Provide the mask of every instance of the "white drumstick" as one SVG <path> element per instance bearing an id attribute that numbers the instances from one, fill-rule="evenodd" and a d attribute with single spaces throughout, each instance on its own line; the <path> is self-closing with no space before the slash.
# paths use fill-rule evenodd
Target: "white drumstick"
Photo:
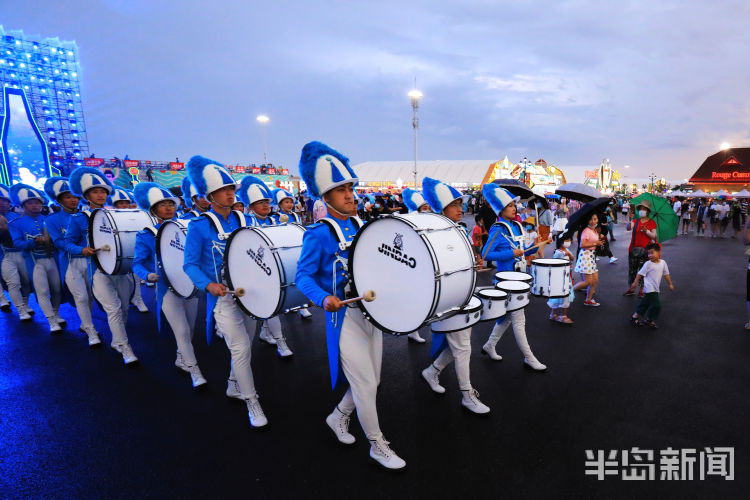
<path id="1" fill-rule="evenodd" d="M 110 245 L 105 244 L 102 247 L 93 249 L 97 252 L 99 251 L 103 251 L 107 252 L 111 249 Z"/>
<path id="2" fill-rule="evenodd" d="M 364 295 L 342 301 L 341 302 L 342 305 L 351 303 L 362 300 L 366 302 L 370 302 L 376 299 L 376 294 L 374 290 L 370 290 L 366 292 L 365 291 Z"/>
<path id="3" fill-rule="evenodd" d="M 243 288 L 238 288 L 235 290 L 225 290 L 225 293 L 234 295 L 237 297 L 243 297 L 245 294 L 245 289 Z"/>
<path id="4" fill-rule="evenodd" d="M 286 214 L 280 214 L 279 219 L 280 222 L 283 223 L 287 223 L 289 220 L 289 216 Z"/>

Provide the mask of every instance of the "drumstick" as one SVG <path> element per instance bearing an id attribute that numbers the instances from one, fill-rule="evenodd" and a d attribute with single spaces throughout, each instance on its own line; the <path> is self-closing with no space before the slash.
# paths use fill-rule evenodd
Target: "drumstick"
<path id="1" fill-rule="evenodd" d="M 243 288 L 238 288 L 235 290 L 225 290 L 225 293 L 234 295 L 237 297 L 243 297 L 245 294 L 245 289 Z"/>
<path id="2" fill-rule="evenodd" d="M 534 249 L 540 246 L 544 243 L 545 244 L 549 243 L 552 241 L 551 237 L 550 239 L 528 248 L 523 251 L 527 251 L 533 249 Z"/>
<path id="3" fill-rule="evenodd" d="M 280 214 L 279 219 L 280 223 L 287 223 L 289 220 L 289 216 L 285 214 Z"/>
<path id="4" fill-rule="evenodd" d="M 107 252 L 111 249 L 110 245 L 108 245 L 106 244 L 99 248 L 95 248 L 94 251 L 98 252 L 99 251 L 103 251 Z"/>
<path id="5" fill-rule="evenodd" d="M 363 300 L 366 302 L 370 302 L 376 299 L 376 294 L 374 290 L 370 290 L 366 292 L 365 291 L 364 295 L 357 297 L 341 301 L 341 305 L 343 305 Z"/>

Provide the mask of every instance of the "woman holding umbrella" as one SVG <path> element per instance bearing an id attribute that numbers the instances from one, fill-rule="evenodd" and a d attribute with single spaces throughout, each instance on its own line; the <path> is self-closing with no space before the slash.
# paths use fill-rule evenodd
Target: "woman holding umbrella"
<path id="1" fill-rule="evenodd" d="M 597 307 L 601 305 L 594 300 L 594 295 L 598 282 L 598 270 L 596 264 L 596 250 L 604 245 L 605 241 L 605 237 L 599 234 L 596 230 L 599 221 L 599 217 L 597 213 L 589 213 L 587 226 L 581 233 L 577 262 L 574 271 L 583 274 L 584 281 L 577 283 L 572 290 L 576 291 L 587 286 L 587 294 L 583 305 Z"/>
<path id="2" fill-rule="evenodd" d="M 637 203 L 636 209 L 638 218 L 634 218 L 628 261 L 629 265 L 629 274 L 628 279 L 629 283 L 633 283 L 638 272 L 648 258 L 646 247 L 657 239 L 657 223 L 649 217 L 651 210 L 651 203 L 647 200 L 642 200 Z M 638 297 L 644 297 L 643 284 L 642 282 Z M 626 296 L 634 295 L 634 292 L 629 289 L 623 294 Z"/>

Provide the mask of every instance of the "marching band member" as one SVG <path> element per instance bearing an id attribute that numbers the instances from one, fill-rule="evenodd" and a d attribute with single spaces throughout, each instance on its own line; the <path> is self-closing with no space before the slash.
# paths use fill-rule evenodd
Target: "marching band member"
<path id="1" fill-rule="evenodd" d="M 1 268 L 3 281 L 7 287 L 10 298 L 17 311 L 21 321 L 30 321 L 34 311 L 28 305 L 29 295 L 31 291 L 31 281 L 21 249 L 13 248 L 12 239 L 9 232 L 8 223 L 19 217 L 16 213 L 10 210 L 12 205 L 10 190 L 7 186 L 0 184 L 0 233 L 4 233 L 0 245 L 2 253 L 2 263 Z M 0 308 L 7 310 L 5 294 L 1 293 L 3 300 Z"/>
<path id="2" fill-rule="evenodd" d="M 196 217 L 210 209 L 210 202 L 204 197 L 198 195 L 194 186 L 190 180 L 189 176 L 185 176 L 182 181 L 181 188 L 185 205 L 188 210 L 179 219 L 191 219 Z"/>
<path id="3" fill-rule="evenodd" d="M 490 228 L 487 244 L 483 247 L 482 256 L 483 260 L 497 261 L 497 271 L 514 271 L 517 261 L 523 260 L 524 256 L 538 252 L 542 254 L 547 241 L 540 243 L 539 247 L 528 250 L 529 246 L 524 241 L 524 230 L 520 223 L 516 221 L 516 203 L 520 197 L 514 197 L 510 192 L 494 183 L 488 183 L 483 186 L 483 197 L 498 216 L 496 223 Z M 495 347 L 508 327 L 512 323 L 516 342 L 524 357 L 524 363 L 534 370 L 541 371 L 546 370 L 546 366 L 535 357 L 529 345 L 525 330 L 525 311 L 521 309 L 509 313 L 498 320 L 482 350 L 486 354 L 493 360 L 499 361 L 503 358 L 496 353 Z"/>
<path id="4" fill-rule="evenodd" d="M 22 250 L 27 266 L 32 269 L 31 275 L 37 300 L 48 321 L 51 333 L 59 333 L 66 322 L 59 317 L 59 310 L 62 293 L 59 273 L 54 257 L 54 247 L 45 226 L 45 216 L 41 215 L 41 209 L 47 202 L 46 195 L 41 191 L 29 185 L 18 183 L 11 186 L 10 195 L 13 203 L 24 208 L 24 215 L 10 222 L 9 228 L 13 241 L 13 247 Z"/>
<path id="5" fill-rule="evenodd" d="M 87 279 L 85 283 L 81 280 L 67 280 L 69 268 L 79 269 L 77 273 L 82 274 L 79 268 L 87 268 L 87 259 L 82 255 L 72 255 L 66 250 L 65 237 L 71 219 L 78 210 L 80 198 L 73 194 L 70 187 L 68 178 L 62 177 L 49 177 L 44 185 L 44 189 L 49 198 L 59 204 L 61 210 L 46 217 L 45 224 L 50 236 L 58 252 L 57 262 L 62 280 L 73 298 L 77 312 L 81 322 L 80 331 L 88 335 L 92 346 L 100 345 L 99 335 L 92 321 L 91 292 Z"/>
<path id="6" fill-rule="evenodd" d="M 274 225 L 275 221 L 271 215 L 271 194 L 265 183 L 254 175 L 243 176 L 238 193 L 238 196 L 252 214 L 251 226 L 263 226 Z M 278 355 L 283 358 L 292 356 L 293 352 L 289 348 L 283 334 L 279 316 L 275 316 L 261 322 L 260 340 L 272 345 L 276 345 Z"/>
<path id="7" fill-rule="evenodd" d="M 445 388 L 439 384 L 439 376 L 442 370 L 454 361 L 459 388 L 462 394 L 461 404 L 470 411 L 479 414 L 485 414 L 491 412 L 489 408 L 479 400 L 479 393 L 472 387 L 470 377 L 471 335 L 473 329 L 469 327 L 455 332 L 443 333 L 432 332 L 432 342 L 431 355 L 434 359 L 430 366 L 422 371 L 422 375 L 434 392 L 444 394 Z M 463 199 L 461 193 L 454 188 L 444 183 L 426 176 L 422 181 L 424 197 L 432 210 L 445 216 L 457 224 L 461 222 L 463 213 Z M 468 231 L 464 228 L 468 239 Z"/>
<path id="8" fill-rule="evenodd" d="M 303 246 L 296 274 L 296 286 L 313 302 L 326 310 L 326 334 L 332 387 L 336 387 L 338 381 L 348 380 L 349 387 L 344 396 L 326 421 L 339 441 L 346 444 L 353 444 L 356 438 L 348 432 L 350 415 L 356 409 L 360 423 L 370 443 L 370 457 L 389 469 L 402 469 L 406 464 L 389 446 L 380 429 L 376 406 L 376 398 L 382 363 L 382 333 L 367 321 L 359 308 L 341 305 L 349 281 L 346 266 L 348 247 L 362 223 L 352 215 L 356 208 L 353 201 L 353 188 L 358 180 L 346 157 L 322 143 L 315 141 L 303 146 L 300 162 L 300 173 L 313 197 L 323 199 L 328 208 L 329 217 L 322 223 L 310 226 L 303 237 Z"/>
<path id="9" fill-rule="evenodd" d="M 247 403 L 249 420 L 253 427 L 262 427 L 268 422 L 260 405 L 251 367 L 251 349 L 254 321 L 242 312 L 227 289 L 224 274 L 223 256 L 228 236 L 232 231 L 242 226 L 241 215 L 230 210 L 235 200 L 236 183 L 227 169 L 222 165 L 200 156 L 193 156 L 187 164 L 188 175 L 199 196 L 205 196 L 212 206 L 205 214 L 190 221 L 186 238 L 183 268 L 197 288 L 207 292 L 207 332 L 211 336 L 215 323 L 217 333 L 223 337 L 231 353 L 231 369 L 226 396 L 242 399 Z"/>
<path id="10" fill-rule="evenodd" d="M 427 212 L 431 211 L 430 206 L 419 191 L 409 188 L 405 188 L 402 193 L 402 199 L 409 212 Z M 425 339 L 421 337 L 418 331 L 413 332 L 408 334 L 407 337 L 410 342 L 425 343 Z"/>
<path id="11" fill-rule="evenodd" d="M 195 323 L 195 316 L 198 306 L 198 298 L 183 299 L 168 289 L 156 263 L 156 237 L 157 231 L 164 221 L 174 220 L 178 201 L 170 192 L 151 182 L 141 182 L 134 187 L 134 194 L 138 207 L 156 217 L 158 221 L 155 227 L 145 228 L 136 235 L 133 270 L 137 277 L 151 283 L 156 283 L 157 322 L 161 327 L 161 312 L 163 312 L 172 329 L 177 345 L 177 354 L 175 366 L 190 374 L 193 387 L 196 388 L 207 383 L 198 366 L 192 343 L 193 330 L 191 325 Z"/>
<path id="12" fill-rule="evenodd" d="M 124 189 L 116 187 L 113 193 L 111 193 L 107 200 L 107 204 L 116 209 L 136 209 L 137 207 L 133 193 Z M 133 305 L 142 313 L 148 313 L 149 311 L 142 298 L 141 291 L 141 280 L 137 278 L 134 273 L 132 273 L 135 285 L 133 296 L 130 302 Z"/>
<path id="13" fill-rule="evenodd" d="M 278 208 L 278 213 L 274 216 L 276 224 L 279 224 L 288 222 L 302 224 L 302 222 L 298 214 L 294 212 L 294 205 L 295 207 L 294 196 L 290 192 L 282 188 L 277 188 L 271 191 L 271 194 L 273 202 Z M 307 307 L 298 309 L 299 315 L 303 318 L 311 318 L 312 315 L 309 311 Z"/>
<path id="14" fill-rule="evenodd" d="M 122 275 L 108 275 L 97 269 L 91 274 L 87 266 L 85 275 L 83 269 L 77 268 L 72 280 L 86 280 L 91 276 L 93 294 L 107 315 L 108 323 L 112 336 L 111 347 L 122 355 L 124 364 L 129 365 L 138 361 L 129 343 L 126 328 L 128 312 L 128 305 L 133 294 L 135 285 L 132 274 Z M 70 185 L 72 193 L 86 200 L 92 210 L 104 208 L 108 195 L 114 191 L 114 185 L 97 169 L 89 167 L 78 167 L 71 172 Z M 89 246 L 88 235 L 89 210 L 85 210 L 71 216 L 65 239 L 65 248 L 72 255 L 93 256 L 97 250 Z M 89 344 L 92 345 L 92 335 L 89 333 Z M 71 274 L 71 267 L 69 267 L 67 279 Z M 83 287 L 79 284 L 74 286 Z"/>

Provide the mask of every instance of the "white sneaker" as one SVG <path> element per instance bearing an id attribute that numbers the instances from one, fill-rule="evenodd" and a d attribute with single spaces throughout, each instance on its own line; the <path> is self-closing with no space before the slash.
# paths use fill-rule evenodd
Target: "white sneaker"
<path id="1" fill-rule="evenodd" d="M 353 444 L 355 441 L 355 437 L 351 434 L 348 431 L 350 420 L 350 416 L 342 412 L 336 407 L 332 413 L 326 418 L 326 423 L 332 430 L 339 442 L 346 444 Z"/>
<path id="2" fill-rule="evenodd" d="M 299 314 L 302 318 L 306 319 L 312 317 L 312 315 L 309 311 L 308 308 L 302 308 L 304 309 L 299 309 Z"/>
<path id="3" fill-rule="evenodd" d="M 406 462 L 395 454 L 395 452 L 389 447 L 389 443 L 383 436 L 375 440 L 370 440 L 371 447 L 370 452 L 370 457 L 375 460 L 384 467 L 390 469 L 400 469 L 406 466 Z"/>
<path id="4" fill-rule="evenodd" d="M 242 396 L 237 380 L 232 378 L 229 378 L 226 392 L 226 396 L 232 398 L 244 400 L 245 398 Z"/>
<path id="5" fill-rule="evenodd" d="M 474 413 L 479 414 L 486 414 L 490 412 L 490 408 L 484 404 L 479 400 L 479 393 L 474 388 L 467 390 L 462 390 L 462 399 L 461 404 L 466 408 Z"/>
<path id="6" fill-rule="evenodd" d="M 440 371 L 432 364 L 422 371 L 422 376 L 427 382 L 431 389 L 435 392 L 441 394 L 445 393 L 445 388 L 439 384 L 439 377 Z"/>
<path id="7" fill-rule="evenodd" d="M 24 304 L 23 307 L 24 311 L 28 314 L 32 316 L 35 315 L 35 310 L 32 308 L 27 305 L 29 304 Z"/>
<path id="8" fill-rule="evenodd" d="M 84 329 L 84 333 L 86 333 L 88 337 L 88 345 L 90 348 L 97 347 L 102 344 L 98 333 L 94 327 L 87 328 L 89 329 Z"/>
<path id="9" fill-rule="evenodd" d="M 618 261 L 619 260 L 618 258 L 613 256 L 614 257 L 611 257 L 609 261 L 610 263 L 611 264 L 612 264 Z"/>
<path id="10" fill-rule="evenodd" d="M 142 300 L 138 301 L 139 300 L 134 300 L 130 302 L 132 303 L 130 304 L 135 305 L 139 312 L 144 313 L 148 313 L 149 311 L 148 307 L 145 304 Z"/>
<path id="11" fill-rule="evenodd" d="M 191 378 L 193 388 L 197 388 L 207 383 L 207 381 L 202 374 L 197 364 L 192 366 L 193 367 L 189 367 L 189 371 Z"/>
<path id="12" fill-rule="evenodd" d="M 495 347 L 487 343 L 483 345 L 482 349 L 482 353 L 489 356 L 489 358 L 496 361 L 500 361 L 503 359 L 501 355 L 497 354 Z"/>
<path id="13" fill-rule="evenodd" d="M 30 321 L 32 318 L 28 310 L 24 309 L 19 309 L 19 317 L 20 321 Z"/>
<path id="14" fill-rule="evenodd" d="M 427 341 L 425 339 L 421 337 L 417 331 L 411 333 L 407 336 L 409 341 L 411 342 L 415 342 L 421 344 L 421 343 L 425 343 Z"/>
<path id="15" fill-rule="evenodd" d="M 277 353 L 280 357 L 284 358 L 292 356 L 293 352 L 289 348 L 284 337 L 279 337 L 278 339 L 274 339 L 277 347 Z"/>
<path id="16" fill-rule="evenodd" d="M 66 326 L 67 324 L 66 320 L 62 318 L 58 315 L 56 314 L 53 319 L 60 325 L 62 326 Z"/>
<path id="17" fill-rule="evenodd" d="M 62 332 L 62 329 L 60 325 L 54 321 L 54 317 L 49 319 L 50 333 L 52 334 L 56 334 Z"/>
<path id="18" fill-rule="evenodd" d="M 121 344 L 112 344 L 112 348 L 121 354 L 125 365 L 129 365 L 138 361 L 138 359 L 133 352 L 131 347 L 128 342 Z"/>
<path id="19" fill-rule="evenodd" d="M 268 326 L 264 324 L 261 328 L 259 337 L 261 341 L 271 345 L 276 345 L 276 341 L 271 334 Z"/>
<path id="20" fill-rule="evenodd" d="M 524 358 L 524 363 L 531 368 L 536 371 L 543 371 L 547 369 L 546 365 L 545 365 L 540 362 L 532 355 Z"/>
<path id="21" fill-rule="evenodd" d="M 247 406 L 249 419 L 252 427 L 261 427 L 265 426 L 268 422 L 261 407 L 259 403 L 258 395 L 245 399 Z"/>

